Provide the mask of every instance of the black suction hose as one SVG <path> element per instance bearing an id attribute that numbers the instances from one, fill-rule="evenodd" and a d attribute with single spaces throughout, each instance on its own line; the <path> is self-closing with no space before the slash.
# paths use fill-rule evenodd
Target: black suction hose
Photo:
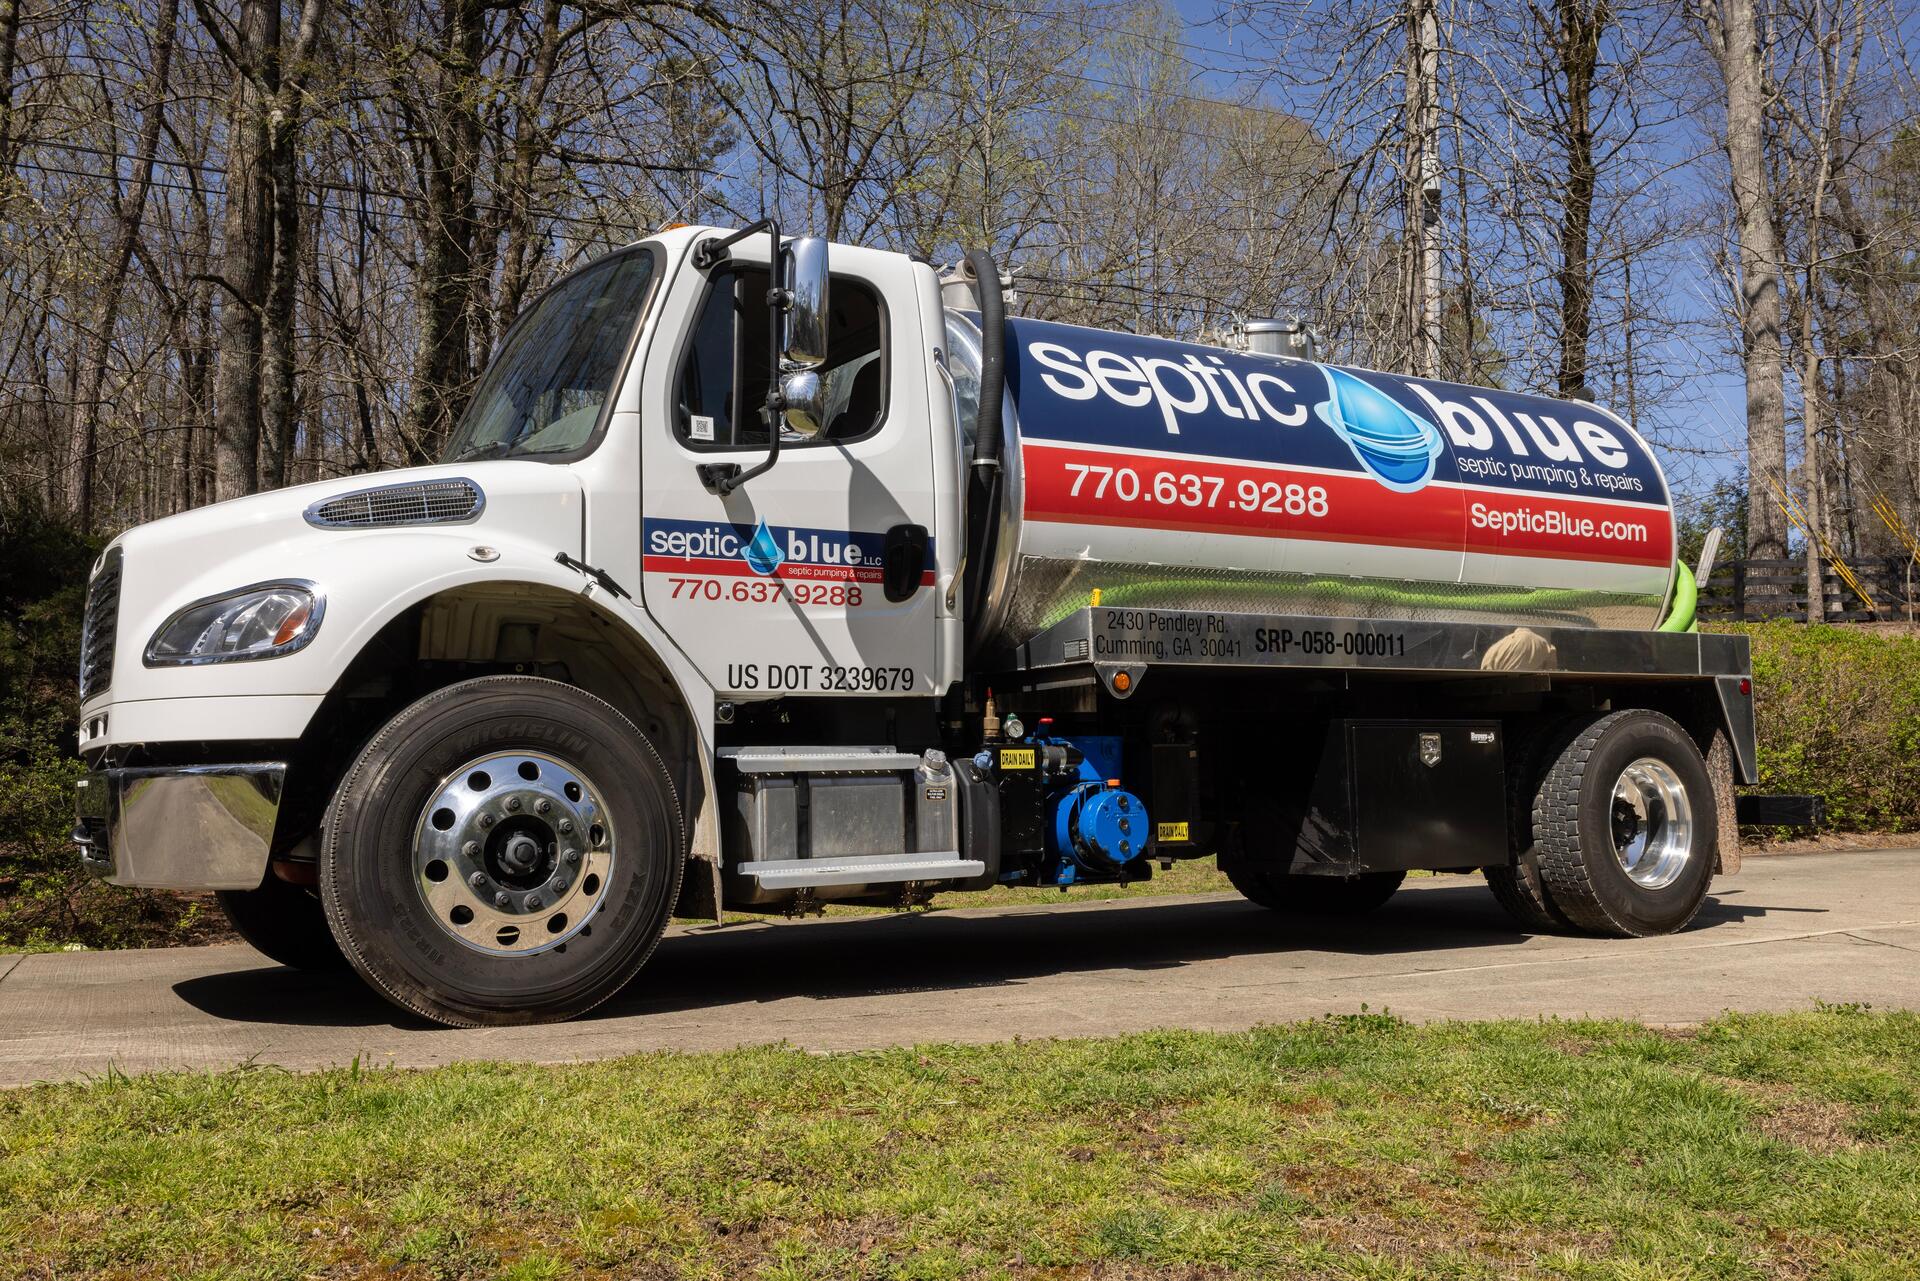
<path id="1" fill-rule="evenodd" d="M 974 249 L 966 254 L 965 260 L 972 274 L 974 291 L 981 310 L 981 362 L 977 419 L 972 461 L 976 468 L 998 466 L 1003 446 L 1002 415 L 1005 357 L 1005 312 L 998 268 L 986 250 Z"/>
<path id="2" fill-rule="evenodd" d="M 1005 356 L 1005 311 L 998 268 L 986 250 L 969 250 L 965 258 L 981 313 L 981 354 L 978 401 L 972 456 L 967 481 L 966 507 L 968 522 L 966 556 L 962 573 L 966 618 L 975 620 L 983 604 L 997 528 L 1003 442 L 1003 399 Z"/>

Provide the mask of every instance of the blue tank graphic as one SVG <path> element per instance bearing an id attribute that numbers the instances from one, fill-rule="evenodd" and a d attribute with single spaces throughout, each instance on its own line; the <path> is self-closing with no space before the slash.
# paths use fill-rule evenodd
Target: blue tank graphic
<path id="1" fill-rule="evenodd" d="M 1423 488 L 1432 477 L 1434 464 L 1444 447 L 1437 427 L 1415 415 L 1376 388 L 1337 368 L 1322 366 L 1329 388 L 1329 399 L 1314 405 L 1316 414 L 1346 442 L 1358 460 L 1376 480 L 1391 489 L 1407 492 Z"/>
<path id="2" fill-rule="evenodd" d="M 771 533 L 764 518 L 758 525 L 754 533 L 742 550 L 742 555 L 748 565 L 757 575 L 773 575 L 786 559 L 779 542 Z"/>

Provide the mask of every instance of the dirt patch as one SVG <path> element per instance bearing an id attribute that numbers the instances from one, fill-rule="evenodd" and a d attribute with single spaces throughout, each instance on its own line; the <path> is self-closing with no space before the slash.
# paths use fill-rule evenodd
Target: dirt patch
<path id="1" fill-rule="evenodd" d="M 1757 1105 L 1761 1110 L 1752 1123 L 1766 1137 L 1820 1155 L 1853 1150 L 1866 1146 L 1851 1133 L 1855 1113 L 1847 1105 L 1801 1094 L 1788 1085 L 1726 1078 L 1719 1078 L 1724 1085 Z"/>
<path id="2" fill-rule="evenodd" d="M 1596 1258 L 1609 1256 L 1614 1245 L 1610 1234 L 1593 1232 L 1547 1232 L 1536 1229 L 1484 1226 L 1456 1213 L 1418 1220 L 1366 1211 L 1334 1217 L 1300 1219 L 1301 1228 L 1329 1246 L 1419 1267 L 1446 1252 L 1505 1265 L 1530 1265 L 1550 1254 L 1570 1251 Z"/>

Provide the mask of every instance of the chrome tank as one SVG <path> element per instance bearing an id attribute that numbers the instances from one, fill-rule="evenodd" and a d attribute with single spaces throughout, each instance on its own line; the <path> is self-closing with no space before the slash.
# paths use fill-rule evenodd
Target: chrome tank
<path id="1" fill-rule="evenodd" d="M 1004 472 L 994 548 L 984 594 L 968 630 L 975 650 L 1014 646 L 1095 598 L 1108 605 L 1650 630 L 1660 620 L 1673 582 L 1676 531 L 1665 477 L 1646 442 L 1622 419 L 1593 405 L 1013 317 L 1007 322 Z M 973 318 L 950 312 L 947 336 L 965 423 L 979 355 Z"/>

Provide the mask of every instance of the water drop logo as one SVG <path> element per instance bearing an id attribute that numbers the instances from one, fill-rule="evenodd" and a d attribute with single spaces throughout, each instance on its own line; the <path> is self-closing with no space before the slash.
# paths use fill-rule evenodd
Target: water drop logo
<path id="1" fill-rule="evenodd" d="M 757 575 L 773 575 L 784 562 L 785 557 L 779 542 L 771 533 L 764 518 L 742 550 L 742 556 L 748 565 Z"/>
<path id="2" fill-rule="evenodd" d="M 1316 414 L 1344 440 L 1367 471 L 1385 487 L 1408 493 L 1424 487 L 1432 477 L 1435 462 L 1444 447 L 1437 427 L 1416 416 L 1375 387 L 1336 368 L 1321 367 L 1329 387 L 1329 399 L 1314 406 Z"/>

